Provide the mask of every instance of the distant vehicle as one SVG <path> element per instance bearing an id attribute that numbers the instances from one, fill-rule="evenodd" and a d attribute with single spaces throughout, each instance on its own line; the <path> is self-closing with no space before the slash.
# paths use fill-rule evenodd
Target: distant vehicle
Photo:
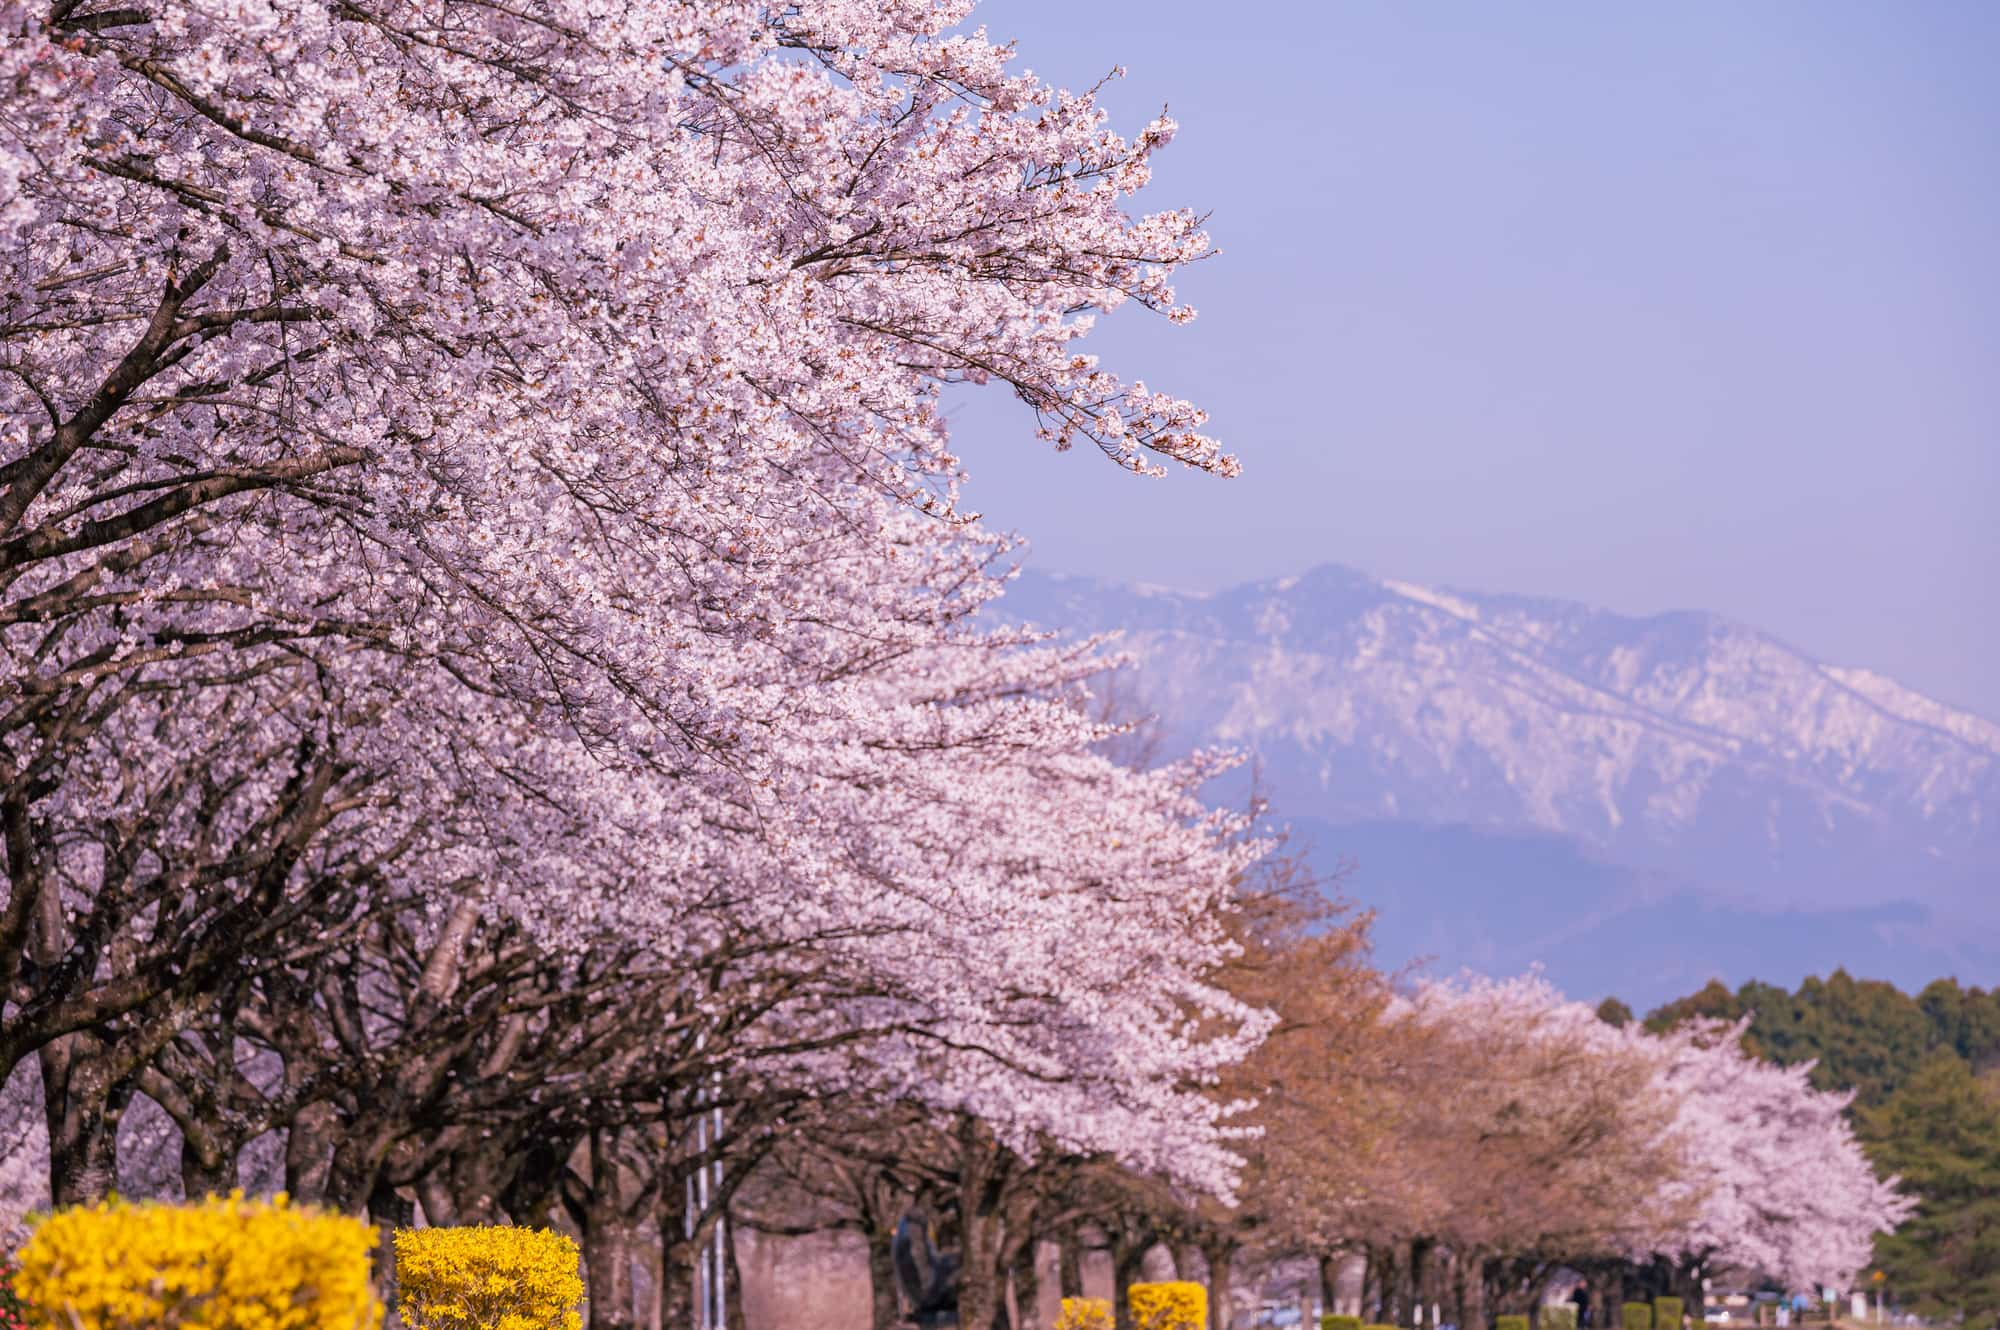
<path id="1" fill-rule="evenodd" d="M 1302 1318 L 1300 1310 L 1295 1303 L 1266 1303 L 1260 1309 L 1252 1325 L 1259 1330 L 1279 1330 L 1300 1325 Z"/>

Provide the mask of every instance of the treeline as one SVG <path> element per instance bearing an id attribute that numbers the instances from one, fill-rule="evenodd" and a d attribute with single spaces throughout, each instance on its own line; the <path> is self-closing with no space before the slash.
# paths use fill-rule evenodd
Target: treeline
<path id="1" fill-rule="evenodd" d="M 2000 1314 L 2000 991 L 1963 986 L 1953 977 L 1934 981 L 1913 996 L 1884 981 L 1857 979 L 1838 969 L 1824 979 L 1809 976 L 1794 992 L 1753 980 L 1732 991 L 1715 981 L 1646 1015 L 1644 1027 L 1658 1033 L 1696 1021 L 1742 1022 L 1744 1050 L 1781 1066 L 1811 1064 L 1810 1081 L 1816 1088 L 1852 1094 L 1850 1115 L 1861 1143 L 1880 1172 L 1900 1176 L 1904 1191 L 1918 1201 L 1917 1213 L 1894 1232 L 1877 1237 L 1874 1261 L 1885 1292 L 1899 1307 L 1923 1315 L 1985 1324 Z M 1599 1012 L 1615 1025 L 1633 1019 L 1630 1009 L 1612 999 Z"/>
<path id="2" fill-rule="evenodd" d="M 1744 1036 L 1747 1051 L 1784 1065 L 1813 1062 L 1812 1081 L 1819 1088 L 1853 1092 L 1859 1108 L 1878 1107 L 1915 1076 L 1925 1063 L 1942 1053 L 1957 1058 L 1976 1074 L 2000 1068 L 2000 992 L 1964 987 L 1954 978 L 1935 980 L 1914 997 L 1883 981 L 1857 979 L 1837 969 L 1828 978 L 1807 977 L 1795 992 L 1754 980 L 1731 992 L 1717 980 L 1648 1014 L 1644 1024 L 1654 1031 L 1669 1029 L 1695 1017 L 1751 1022 Z"/>
<path id="3" fill-rule="evenodd" d="M 877 1330 L 898 1323 L 890 1247 L 899 1216 L 914 1208 L 1027 1309 L 1053 1278 L 1065 1298 L 1084 1294 L 1086 1255 L 1107 1261 L 1119 1323 L 1126 1324 L 1127 1290 L 1143 1269 L 1207 1283 L 1219 1330 L 1242 1289 L 1282 1266 L 1317 1269 L 1317 1298 L 1328 1311 L 1406 1326 L 1420 1311 L 1469 1328 L 1536 1314 L 1550 1291 L 1580 1272 L 1595 1325 L 1615 1324 L 1623 1301 L 1677 1295 L 1699 1317 L 1706 1280 L 1749 1268 L 1791 1289 L 1845 1284 L 1906 1210 L 1869 1166 L 1843 1113 L 1846 1097 L 1811 1087 L 1804 1072 L 1748 1056 L 1728 1024 L 1696 1018 L 1667 1031 L 1609 1024 L 1534 976 L 1402 984 L 1369 964 L 1366 917 L 1329 908 L 1295 862 L 1277 854 L 1246 875 L 1230 927 L 1240 951 L 1216 978 L 1229 993 L 1276 1016 L 1268 1038 L 1212 1086 L 1218 1100 L 1251 1104 L 1238 1122 L 1244 1168 L 1230 1197 L 1194 1195 L 1163 1178 L 1047 1141 L 1034 1154 L 980 1150 L 916 1114 L 830 1111 L 792 1138 L 744 1188 L 739 1225 L 787 1235 L 840 1229 L 866 1240 Z M 1340 1274 L 1360 1268 L 1358 1289 Z"/>

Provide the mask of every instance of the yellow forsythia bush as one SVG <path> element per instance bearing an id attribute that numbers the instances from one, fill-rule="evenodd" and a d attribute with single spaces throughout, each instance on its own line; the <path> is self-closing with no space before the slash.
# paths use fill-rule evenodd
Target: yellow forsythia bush
<path id="1" fill-rule="evenodd" d="M 1204 1286 L 1194 1282 L 1138 1283 L 1130 1286 L 1128 1296 L 1134 1330 L 1207 1330 L 1207 1294 Z"/>
<path id="2" fill-rule="evenodd" d="M 1054 1330 L 1114 1330 L 1115 1322 L 1112 1305 L 1108 1299 L 1080 1298 L 1062 1298 L 1060 1315 L 1055 1323 Z"/>
<path id="3" fill-rule="evenodd" d="M 382 1313 L 371 1291 L 370 1252 L 377 1242 L 374 1229 L 362 1220 L 291 1206 L 283 1194 L 264 1202 L 233 1195 L 185 1205 L 112 1201 L 60 1211 L 41 1222 L 19 1254 L 14 1289 L 26 1307 L 30 1325 L 51 1330 L 375 1330 Z"/>
<path id="4" fill-rule="evenodd" d="M 577 1245 L 568 1237 L 544 1230 L 495 1226 L 430 1228 L 398 1231 L 395 1236 L 399 1316 L 407 1330 L 580 1330 L 579 1306 L 584 1292 Z"/>

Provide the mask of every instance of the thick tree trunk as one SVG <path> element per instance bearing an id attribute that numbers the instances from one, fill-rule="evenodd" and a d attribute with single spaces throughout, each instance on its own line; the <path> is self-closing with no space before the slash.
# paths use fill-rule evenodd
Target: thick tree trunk
<path id="1" fill-rule="evenodd" d="M 611 1131 L 593 1131 L 589 1144 L 589 1187 L 580 1200 L 589 1330 L 635 1330 L 634 1290 L 630 1267 L 633 1238 L 621 1200 L 622 1173 L 610 1143 Z M 697 1243 L 705 1243 L 710 1233 L 705 1228 L 696 1234 Z"/>
<path id="2" fill-rule="evenodd" d="M 518 1161 L 506 1157 L 515 1144 L 510 1140 L 502 1144 L 474 1138 L 454 1152 L 449 1167 L 438 1171 L 436 1192 L 447 1194 L 449 1210 L 460 1224 L 494 1224 L 502 1221 L 503 1213 L 501 1202 L 510 1174 L 518 1169 Z M 421 1197 L 429 1213 L 431 1198 L 426 1194 Z"/>
<path id="3" fill-rule="evenodd" d="M 1011 1277 L 1015 1322 L 1024 1330 L 1032 1330 L 1040 1324 L 1041 1279 L 1037 1258 L 1038 1243 L 1031 1236 L 1019 1242 L 1013 1255 Z"/>
<path id="4" fill-rule="evenodd" d="M 379 1188 L 383 1162 L 392 1144 L 384 1131 L 357 1130 L 344 1132 L 336 1126 L 332 1133 L 334 1146 L 326 1174 L 323 1202 L 327 1207 L 351 1214 L 367 1213 Z"/>
<path id="5" fill-rule="evenodd" d="M 367 1213 L 378 1231 L 378 1242 L 373 1257 L 373 1280 L 377 1296 L 390 1316 L 394 1316 L 397 1308 L 398 1288 L 395 1274 L 394 1235 L 398 1229 L 411 1227 L 414 1221 L 414 1204 L 397 1193 L 393 1188 L 378 1183 L 368 1197 Z"/>
<path id="6" fill-rule="evenodd" d="M 332 1136 L 335 1129 L 335 1113 L 332 1106 L 323 1102 L 315 1102 L 304 1107 L 294 1116 L 287 1131 L 285 1161 L 286 1190 L 296 1201 L 316 1205 L 324 1204 L 326 1198 L 333 1153 Z"/>
<path id="7" fill-rule="evenodd" d="M 1416 1239 L 1409 1244 L 1409 1257 L 1406 1269 L 1409 1320 L 1405 1324 L 1422 1324 L 1426 1301 L 1432 1301 L 1427 1295 L 1434 1282 L 1434 1241 L 1427 1239 Z"/>
<path id="8" fill-rule="evenodd" d="M 1230 1330 L 1231 1305 L 1233 1296 L 1232 1276 L 1235 1251 L 1235 1244 L 1218 1242 L 1202 1247 L 1209 1301 L 1209 1330 Z"/>
<path id="9" fill-rule="evenodd" d="M 959 1323 L 963 1330 L 987 1330 L 999 1316 L 1004 1324 L 1005 1310 L 999 1266 L 1000 1226 L 997 1217 L 990 1214 L 964 1213 L 961 1224 L 961 1250 L 962 1256 L 959 1310 Z"/>
<path id="10" fill-rule="evenodd" d="M 1130 1330 L 1133 1324 L 1129 1293 L 1132 1284 L 1141 1281 L 1145 1257 L 1155 1243 L 1153 1235 L 1149 1233 L 1136 1241 L 1122 1240 L 1115 1235 L 1112 1241 L 1113 1305 L 1118 1330 Z"/>
<path id="11" fill-rule="evenodd" d="M 1678 1267 L 1679 1285 L 1677 1291 L 1684 1301 L 1686 1311 L 1694 1325 L 1700 1326 L 1706 1318 L 1703 1271 L 1703 1263 L 1699 1261 L 1688 1261 Z"/>
<path id="12" fill-rule="evenodd" d="M 590 1330 L 634 1330 L 633 1298 L 630 1237 L 614 1217 L 600 1213 L 589 1226 L 584 1245 L 587 1294 Z"/>
<path id="13" fill-rule="evenodd" d="M 661 1252 L 659 1303 L 661 1325 L 672 1330 L 693 1326 L 695 1245 L 683 1235 L 683 1219 L 672 1207 L 662 1205 L 660 1226 Z"/>
<path id="14" fill-rule="evenodd" d="M 1485 1294 L 1486 1264 L 1484 1254 L 1473 1248 L 1462 1255 L 1463 1274 L 1462 1281 L 1464 1306 L 1459 1330 L 1484 1330 L 1488 1323 Z"/>
<path id="15" fill-rule="evenodd" d="M 133 1090 L 113 1084 L 99 1041 L 80 1032 L 55 1039 L 38 1050 L 50 1149 L 50 1192 L 56 1207 L 92 1204 L 103 1200 L 116 1189 L 116 1141 L 118 1122 Z"/>
<path id="16" fill-rule="evenodd" d="M 1058 1279 L 1061 1297 L 1066 1299 L 1084 1297 L 1084 1288 L 1082 1272 L 1083 1246 L 1078 1226 L 1072 1224 L 1064 1228 L 1058 1238 Z"/>
<path id="17" fill-rule="evenodd" d="M 959 1129 L 958 1211 L 962 1260 L 958 1324 L 965 1330 L 987 1330 L 997 1314 L 1004 1316 L 1004 1271 L 1000 1262 L 1004 1235 L 999 1202 L 1001 1150 L 988 1131 L 973 1119 L 965 1118 Z"/>
<path id="18" fill-rule="evenodd" d="M 1379 1286 L 1380 1308 L 1380 1323 L 1400 1326 L 1406 1324 L 1403 1294 L 1404 1290 L 1404 1244 L 1396 1243 L 1378 1251 L 1377 1281 Z"/>
<path id="19" fill-rule="evenodd" d="M 1443 1257 L 1440 1278 L 1448 1320 L 1460 1330 L 1469 1330 L 1469 1324 L 1466 1320 L 1465 1273 L 1464 1263 L 1456 1252 L 1449 1252 Z"/>
<path id="20" fill-rule="evenodd" d="M 743 1282 L 737 1254 L 738 1227 L 725 1216 L 724 1243 L 725 1330 L 747 1330 L 743 1294 Z"/>

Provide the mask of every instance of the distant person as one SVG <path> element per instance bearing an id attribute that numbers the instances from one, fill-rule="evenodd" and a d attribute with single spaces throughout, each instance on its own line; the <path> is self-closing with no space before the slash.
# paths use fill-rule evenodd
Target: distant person
<path id="1" fill-rule="evenodd" d="M 1586 1285 L 1579 1283 L 1572 1292 L 1569 1300 L 1575 1305 L 1577 1324 L 1581 1330 L 1590 1330 L 1592 1325 L 1591 1316 L 1590 1296 Z"/>

